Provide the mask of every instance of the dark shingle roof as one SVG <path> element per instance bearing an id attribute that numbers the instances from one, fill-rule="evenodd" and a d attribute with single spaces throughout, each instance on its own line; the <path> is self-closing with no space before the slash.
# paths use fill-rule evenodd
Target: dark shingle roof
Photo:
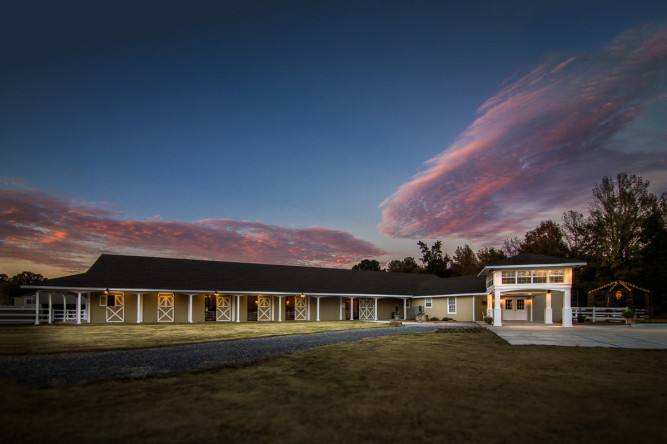
<path id="1" fill-rule="evenodd" d="M 432 275 L 377 272 L 324 268 L 240 263 L 136 256 L 102 255 L 86 273 L 48 280 L 40 285 L 45 287 L 115 289 L 137 289 L 220 292 L 276 292 L 295 293 L 413 295 L 421 283 L 441 279 Z"/>
<path id="2" fill-rule="evenodd" d="M 559 257 L 527 253 L 521 253 L 519 254 L 490 264 L 485 267 L 490 269 L 498 267 L 517 266 L 544 265 L 566 264 L 571 265 L 585 265 L 584 261 Z"/>
<path id="3" fill-rule="evenodd" d="M 421 283 L 415 296 L 446 295 L 475 294 L 473 293 L 486 294 L 486 281 L 484 277 L 479 277 L 475 275 L 467 275 L 465 276 L 439 279 L 426 281 Z"/>

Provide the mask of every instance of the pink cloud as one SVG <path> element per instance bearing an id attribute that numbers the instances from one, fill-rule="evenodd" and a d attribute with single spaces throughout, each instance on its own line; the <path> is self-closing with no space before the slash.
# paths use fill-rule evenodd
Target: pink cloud
<path id="1" fill-rule="evenodd" d="M 79 272 L 85 270 L 96 256 L 102 253 L 140 254 L 218 260 L 294 265 L 333 266 L 347 266 L 364 258 L 384 255 L 385 251 L 346 232 L 319 227 L 301 228 L 282 227 L 255 222 L 238 221 L 227 219 L 209 219 L 191 222 L 152 220 L 141 221 L 121 219 L 122 214 L 87 203 L 80 203 L 35 190 L 18 187 L 12 182 L 13 187 L 0 187 L 0 253 L 4 259 L 24 260 L 57 267 L 66 272 Z"/>
<path id="2" fill-rule="evenodd" d="M 450 147 L 425 163 L 426 168 L 383 202 L 383 220 L 379 226 L 382 233 L 392 237 L 419 238 L 464 238 L 473 242 L 492 243 L 533 228 L 539 220 L 547 218 L 559 219 L 562 212 L 571 208 L 584 208 L 593 185 L 606 175 L 614 175 L 621 171 L 649 175 L 664 171 L 664 144 L 655 146 L 655 141 L 664 140 L 665 127 L 660 128 L 661 136 L 648 138 L 654 144 L 640 143 L 622 138 L 633 122 L 651 105 L 665 100 L 664 83 L 667 79 L 667 26 L 654 24 L 629 30 L 618 37 L 605 50 L 572 57 L 554 57 L 545 61 L 523 77 L 508 85 L 479 108 L 480 115 Z"/>

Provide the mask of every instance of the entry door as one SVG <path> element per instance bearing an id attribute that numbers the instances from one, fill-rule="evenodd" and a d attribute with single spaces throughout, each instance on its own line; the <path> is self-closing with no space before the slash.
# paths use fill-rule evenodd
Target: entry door
<path id="1" fill-rule="evenodd" d="M 359 301 L 358 299 L 354 299 L 353 311 L 354 319 L 359 319 Z M 345 302 L 345 311 L 346 309 L 345 317 L 346 321 L 351 319 L 350 314 L 351 316 L 350 307 L 350 301 L 348 298 Z"/>
<path id="2" fill-rule="evenodd" d="M 526 321 L 528 319 L 526 307 L 526 299 L 521 297 L 517 297 L 515 298 L 505 298 L 503 306 L 502 315 L 502 320 L 522 320 Z"/>
<path id="3" fill-rule="evenodd" d="M 526 299 L 524 298 L 516 298 L 515 305 L 515 320 L 522 320 L 527 321 L 528 319 L 526 307 Z"/>
<path id="4" fill-rule="evenodd" d="M 157 322 L 174 322 L 174 295 L 169 293 L 158 293 L 158 303 Z"/>
<path id="5" fill-rule="evenodd" d="M 231 296 L 217 295 L 216 298 L 216 321 L 231 321 L 231 315 L 232 311 L 231 304 Z"/>

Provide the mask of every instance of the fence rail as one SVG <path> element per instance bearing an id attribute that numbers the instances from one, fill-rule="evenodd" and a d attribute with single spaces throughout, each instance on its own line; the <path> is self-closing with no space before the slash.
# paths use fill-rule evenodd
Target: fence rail
<path id="1" fill-rule="evenodd" d="M 36 320 L 37 310 L 33 307 L 0 306 L 0 323 L 35 323 Z M 52 309 L 50 314 L 48 308 L 39 308 L 38 313 L 40 323 L 48 323 L 50 318 L 52 322 L 76 322 L 76 309 Z M 87 321 L 87 311 L 84 307 L 81 311 L 80 318 L 82 322 Z"/>
<path id="2" fill-rule="evenodd" d="M 593 322 L 610 321 L 618 321 L 627 323 L 627 320 L 621 315 L 629 308 L 625 307 L 572 307 L 572 312 L 573 320 L 576 320 L 581 314 L 585 320 L 589 320 Z M 636 309 L 635 311 L 637 319 L 645 319 L 647 315 L 647 310 L 643 309 Z"/>

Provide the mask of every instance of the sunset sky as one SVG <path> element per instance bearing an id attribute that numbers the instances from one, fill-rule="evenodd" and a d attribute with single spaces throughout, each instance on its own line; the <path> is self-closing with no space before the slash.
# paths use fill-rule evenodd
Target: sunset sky
<path id="1" fill-rule="evenodd" d="M 470 1 L 464 2 L 424 1 L 159 1 L 63 2 L 25 1 L 3 6 L 0 23 L 0 274 L 31 270 L 52 277 L 84 271 L 101 252 L 282 264 L 349 267 L 367 257 L 385 262 L 419 254 L 416 241 L 441 239 L 450 253 L 459 245 L 500 246 L 507 237 L 522 235 L 546 218 L 558 221 L 566 209 L 586 210 L 592 187 L 604 176 L 624 171 L 650 179 L 654 194 L 667 190 L 667 4 L 663 1 Z"/>

